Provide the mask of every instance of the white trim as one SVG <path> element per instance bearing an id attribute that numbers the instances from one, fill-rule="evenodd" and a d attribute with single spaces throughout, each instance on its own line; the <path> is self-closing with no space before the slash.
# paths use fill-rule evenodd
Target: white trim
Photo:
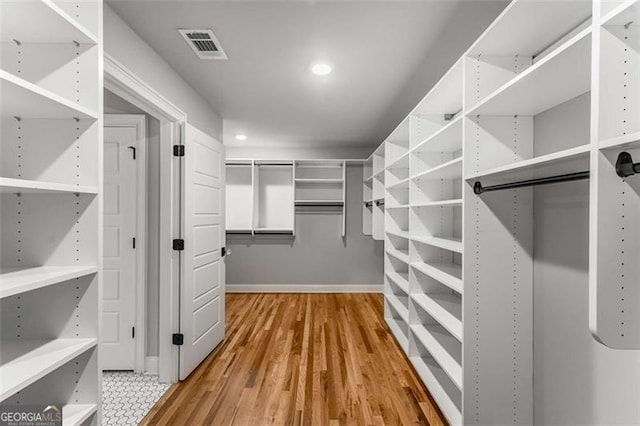
<path id="1" fill-rule="evenodd" d="M 104 127 L 134 127 L 136 131 L 136 197 L 135 232 L 136 243 L 135 252 L 135 316 L 134 371 L 139 374 L 144 371 L 146 332 L 147 259 L 146 252 L 147 204 L 147 165 L 146 144 L 147 140 L 146 125 L 146 116 L 142 114 L 104 114 Z"/>
<path id="2" fill-rule="evenodd" d="M 383 284 L 226 284 L 226 293 L 383 293 Z"/>
<path id="3" fill-rule="evenodd" d="M 147 356 L 144 360 L 144 374 L 153 375 L 158 375 L 159 357 L 157 356 Z"/>
<path id="4" fill-rule="evenodd" d="M 159 346 L 158 367 L 159 381 L 165 383 L 174 383 L 178 381 L 178 348 L 172 344 L 171 334 L 179 331 L 178 295 L 179 291 L 179 255 L 172 250 L 171 243 L 174 233 L 177 235 L 179 231 L 177 227 L 179 212 L 174 203 L 174 197 L 179 189 L 177 163 L 172 156 L 172 146 L 180 142 L 179 128 L 186 122 L 186 114 L 116 60 L 105 52 L 104 57 L 104 87 L 159 120 L 161 124 L 160 141 L 161 146 L 160 171 L 160 263 L 159 320 Z"/>

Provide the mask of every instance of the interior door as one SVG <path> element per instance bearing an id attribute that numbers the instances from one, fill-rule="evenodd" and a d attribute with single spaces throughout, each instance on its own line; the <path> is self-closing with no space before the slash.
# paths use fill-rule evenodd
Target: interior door
<path id="1" fill-rule="evenodd" d="M 135 253 L 133 243 L 136 232 L 136 167 L 134 157 L 134 150 L 137 146 L 138 129 L 134 126 L 125 126 L 111 125 L 106 116 L 104 132 L 104 222 L 103 259 L 103 301 L 101 353 L 102 370 L 133 370 L 135 366 L 135 345 L 133 329 L 135 323 L 136 279 Z"/>
<path id="2" fill-rule="evenodd" d="M 225 221 L 224 216 L 225 184 L 224 149 L 221 143 L 191 126 L 186 125 L 184 141 L 185 152 L 182 170 L 182 237 L 184 241 L 184 248 L 181 260 L 180 309 L 180 330 L 183 335 L 183 343 L 180 347 L 179 362 L 179 375 L 181 380 L 185 379 L 214 349 L 223 340 L 225 331 L 225 266 L 222 250 L 225 239 Z"/>

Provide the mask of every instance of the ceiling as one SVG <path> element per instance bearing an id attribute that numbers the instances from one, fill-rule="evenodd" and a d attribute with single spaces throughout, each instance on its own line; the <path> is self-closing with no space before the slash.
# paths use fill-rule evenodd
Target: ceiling
<path id="1" fill-rule="evenodd" d="M 224 144 L 234 146 L 289 147 L 360 147 L 379 144 L 438 79 L 503 9 L 507 2 L 493 0 L 401 1 L 143 1 L 114 0 L 109 3 L 116 13 L 182 76 L 224 118 Z M 225 61 L 198 59 L 176 30 L 180 28 L 209 28 L 213 30 L 229 59 Z M 314 76 L 309 69 L 315 61 L 327 61 L 333 66 L 333 72 L 325 77 Z M 237 133 L 247 134 L 249 140 L 242 142 L 234 140 Z"/>

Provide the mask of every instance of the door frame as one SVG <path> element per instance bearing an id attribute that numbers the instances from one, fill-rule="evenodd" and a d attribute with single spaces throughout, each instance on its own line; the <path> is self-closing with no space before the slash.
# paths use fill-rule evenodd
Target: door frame
<path id="1" fill-rule="evenodd" d="M 178 381 L 178 347 L 172 344 L 172 334 L 179 332 L 179 306 L 180 254 L 172 249 L 171 243 L 174 235 L 180 235 L 180 211 L 178 199 L 180 191 L 180 179 L 179 158 L 173 158 L 173 145 L 183 143 L 184 129 L 187 117 L 186 113 L 180 109 L 106 52 L 104 52 L 104 88 L 126 100 L 160 121 L 160 230 L 159 313 L 159 337 L 158 370 L 159 380 L 164 383 L 174 383 Z"/>
<path id="2" fill-rule="evenodd" d="M 135 166 L 136 170 L 136 211 L 135 218 L 136 222 L 135 265 L 135 319 L 134 324 L 135 330 L 134 353 L 134 373 L 145 373 L 146 339 L 146 321 L 147 251 L 146 247 L 147 209 L 147 178 L 146 173 L 147 169 L 146 138 L 146 117 L 142 114 L 104 114 L 103 127 L 135 128 L 136 132 L 137 145 Z"/>

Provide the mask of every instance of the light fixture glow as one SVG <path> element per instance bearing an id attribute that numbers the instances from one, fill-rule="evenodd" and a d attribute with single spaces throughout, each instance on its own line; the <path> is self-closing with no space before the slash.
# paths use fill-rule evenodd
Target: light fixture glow
<path id="1" fill-rule="evenodd" d="M 237 140 L 244 141 L 248 139 L 246 135 L 242 134 L 237 134 L 235 137 Z"/>
<path id="2" fill-rule="evenodd" d="M 331 73 L 332 69 L 330 65 L 325 63 L 317 63 L 313 65 L 312 65 L 311 69 L 312 73 L 318 76 L 325 76 Z"/>

